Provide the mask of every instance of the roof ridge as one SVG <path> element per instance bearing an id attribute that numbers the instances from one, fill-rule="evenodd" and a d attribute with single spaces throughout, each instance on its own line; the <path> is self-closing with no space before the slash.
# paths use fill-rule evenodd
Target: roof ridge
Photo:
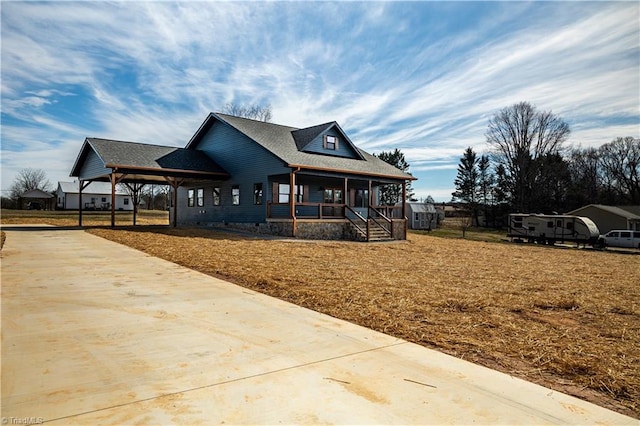
<path id="1" fill-rule="evenodd" d="M 155 147 L 170 148 L 184 149 L 185 148 L 174 146 L 164 145 L 147 143 L 145 142 L 140 142 L 120 140 L 115 139 L 99 138 L 92 137 L 88 137 L 85 139 L 92 141 L 94 140 L 99 141 L 122 143 L 149 146 Z"/>
<path id="2" fill-rule="evenodd" d="M 255 123 L 274 126 L 282 127 L 290 129 L 299 130 L 297 127 L 280 124 L 267 121 L 260 120 L 229 114 L 214 112 L 213 114 L 220 116 L 224 118 L 228 117 L 236 119 L 238 119 L 255 122 Z"/>

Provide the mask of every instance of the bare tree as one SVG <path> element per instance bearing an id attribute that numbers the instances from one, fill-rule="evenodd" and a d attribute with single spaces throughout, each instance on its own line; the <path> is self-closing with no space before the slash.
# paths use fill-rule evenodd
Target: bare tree
<path id="1" fill-rule="evenodd" d="M 163 210 L 167 208 L 167 198 L 168 190 L 169 186 L 162 184 L 147 184 L 141 191 L 140 198 L 148 210 L 157 210 L 155 209 Z"/>
<path id="2" fill-rule="evenodd" d="M 527 102 L 522 102 L 500 110 L 490 121 L 486 135 L 487 143 L 493 148 L 493 158 L 496 163 L 504 166 L 509 187 L 507 192 L 511 195 L 510 201 L 512 206 L 521 211 L 528 211 L 531 207 L 531 191 L 535 184 L 537 160 L 551 154 L 556 154 L 560 152 L 570 133 L 569 125 L 551 112 L 539 111 L 534 106 Z"/>
<path id="3" fill-rule="evenodd" d="M 618 138 L 609 143 L 602 146 L 599 150 L 601 167 L 607 184 L 616 194 L 622 203 L 631 204 L 640 204 L 640 139 L 635 139 L 631 137 Z"/>
<path id="4" fill-rule="evenodd" d="M 48 192 L 52 190 L 52 184 L 48 179 L 45 171 L 41 169 L 26 168 L 19 170 L 16 177 L 10 188 L 10 199 L 17 200 L 20 196 L 20 195 L 28 191 L 36 189 Z"/>
<path id="5" fill-rule="evenodd" d="M 567 160 L 571 183 L 568 196 L 568 209 L 572 210 L 587 204 L 598 203 L 602 202 L 603 190 L 603 182 L 598 149 L 596 148 L 573 148 L 569 154 Z"/>
<path id="6" fill-rule="evenodd" d="M 232 103 L 227 103 L 222 111 L 227 114 L 256 120 L 260 121 L 269 122 L 272 117 L 272 111 L 270 103 L 264 106 L 256 105 L 245 106 Z"/>

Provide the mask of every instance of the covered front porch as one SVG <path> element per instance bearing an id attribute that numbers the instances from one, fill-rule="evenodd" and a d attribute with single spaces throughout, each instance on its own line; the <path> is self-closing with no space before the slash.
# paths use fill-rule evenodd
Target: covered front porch
<path id="1" fill-rule="evenodd" d="M 315 236 L 319 233 L 323 235 L 332 234 L 337 238 L 343 238 L 367 241 L 382 240 L 406 239 L 407 220 L 404 216 L 404 205 L 406 197 L 406 181 L 376 177 L 351 176 L 345 175 L 339 176 L 311 171 L 294 170 L 288 175 L 269 176 L 269 180 L 272 188 L 272 197 L 267 203 L 267 222 L 278 226 L 282 232 L 287 232 L 296 237 L 308 238 L 308 234 Z M 380 193 L 384 185 L 397 185 L 401 188 L 400 195 L 401 206 L 387 206 L 379 204 Z"/>

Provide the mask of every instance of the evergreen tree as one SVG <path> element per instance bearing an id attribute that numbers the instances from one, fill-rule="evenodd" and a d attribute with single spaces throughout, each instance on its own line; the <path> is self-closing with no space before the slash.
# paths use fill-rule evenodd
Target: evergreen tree
<path id="1" fill-rule="evenodd" d="M 394 205 L 402 200 L 402 185 L 397 185 L 390 184 L 380 186 L 380 205 Z M 404 172 L 408 173 L 410 165 L 406 161 L 404 155 L 397 147 L 394 151 L 383 151 L 376 156 L 387 163 L 392 165 Z M 408 181 L 406 185 L 406 199 L 411 200 L 414 194 L 411 185 L 411 181 Z"/>
<path id="2" fill-rule="evenodd" d="M 477 225 L 479 191 L 480 183 L 480 175 L 478 169 L 478 159 L 476 154 L 470 146 L 465 151 L 464 155 L 461 157 L 456 178 L 454 182 L 456 191 L 452 193 L 453 199 L 460 201 L 466 204 L 468 212 L 472 215 Z"/>

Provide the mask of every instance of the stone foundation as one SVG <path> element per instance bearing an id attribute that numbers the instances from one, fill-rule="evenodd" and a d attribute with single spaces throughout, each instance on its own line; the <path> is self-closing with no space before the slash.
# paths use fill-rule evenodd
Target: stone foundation
<path id="1" fill-rule="evenodd" d="M 346 220 L 306 220 L 302 219 L 297 221 L 297 229 L 296 238 L 303 239 L 328 240 L 360 240 L 357 234 L 350 225 L 350 222 Z M 265 223 L 224 223 L 220 222 L 210 223 L 194 223 L 189 225 L 225 228 L 246 232 L 268 235 L 273 235 L 285 237 L 292 237 L 293 233 L 293 223 L 288 220 L 272 220 Z M 393 230 L 395 239 L 406 239 L 405 226 L 405 221 L 393 220 Z"/>

